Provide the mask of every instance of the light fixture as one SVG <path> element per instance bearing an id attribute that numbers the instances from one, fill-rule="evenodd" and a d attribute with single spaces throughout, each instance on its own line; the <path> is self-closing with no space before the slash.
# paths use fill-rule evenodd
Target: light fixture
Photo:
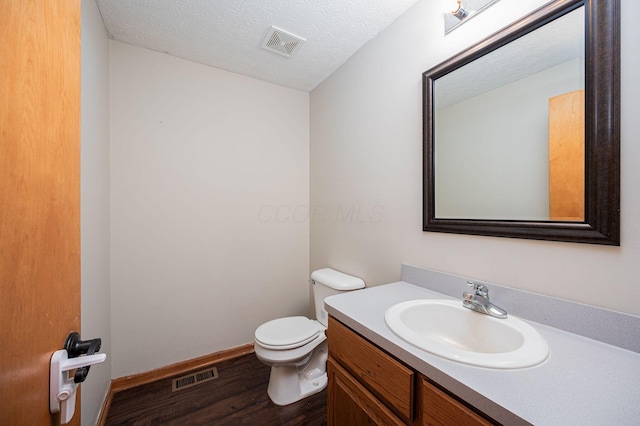
<path id="1" fill-rule="evenodd" d="M 461 20 L 467 17 L 469 13 L 464 7 L 461 0 L 445 0 L 443 4 L 444 13 L 448 13 L 452 15 L 458 19 Z"/>
<path id="2" fill-rule="evenodd" d="M 445 30 L 445 34 L 447 34 L 454 29 L 473 18 L 488 8 L 499 0 L 442 0 L 442 9 L 444 16 Z"/>

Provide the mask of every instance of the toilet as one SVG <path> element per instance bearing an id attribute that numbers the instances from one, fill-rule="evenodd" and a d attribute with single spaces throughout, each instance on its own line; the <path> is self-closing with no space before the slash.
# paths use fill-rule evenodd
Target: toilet
<path id="1" fill-rule="evenodd" d="M 328 315 L 324 308 L 324 299 L 329 296 L 343 292 L 365 288 L 364 280 L 329 268 L 313 271 L 310 282 L 313 286 L 316 320 L 300 316 L 296 316 L 274 319 L 263 324 L 256 328 L 254 350 L 257 358 L 267 365 L 271 366 L 271 370 L 267 393 L 274 403 L 281 406 L 290 404 L 321 391 L 327 386 L 326 364 L 328 353 L 325 331 L 327 326 Z"/>

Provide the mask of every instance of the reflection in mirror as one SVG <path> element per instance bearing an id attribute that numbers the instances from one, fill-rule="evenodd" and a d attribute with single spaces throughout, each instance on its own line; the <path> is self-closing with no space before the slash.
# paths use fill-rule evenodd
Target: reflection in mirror
<path id="1" fill-rule="evenodd" d="M 584 220 L 584 131 L 584 102 L 584 55 L 584 8 L 580 8 L 486 55 L 435 80 L 434 84 L 435 168 L 435 182 L 436 218 L 545 220 Z M 569 122 L 578 120 L 578 132 L 562 132 Z M 575 201 L 559 214 L 557 204 L 568 199 Z M 562 151 L 571 144 L 573 158 Z M 579 170 L 577 176 L 557 171 Z"/>
<path id="2" fill-rule="evenodd" d="M 620 111 L 620 0 L 555 0 L 423 74 L 424 118 L 424 230 L 429 231 L 615 245 L 620 244 Z"/>

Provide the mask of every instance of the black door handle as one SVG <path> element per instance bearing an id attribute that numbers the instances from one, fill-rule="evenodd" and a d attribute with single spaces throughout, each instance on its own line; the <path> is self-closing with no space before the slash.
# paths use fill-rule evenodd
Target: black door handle
<path id="1" fill-rule="evenodd" d="M 69 358 L 74 358 L 85 354 L 88 355 L 92 355 L 99 351 L 101 346 L 101 338 L 97 338 L 84 341 L 80 339 L 80 334 L 77 332 L 70 332 L 65 341 L 64 348 L 67 352 Z M 84 382 L 89 372 L 90 366 L 86 366 L 77 369 L 74 375 L 74 383 L 80 383 Z"/>

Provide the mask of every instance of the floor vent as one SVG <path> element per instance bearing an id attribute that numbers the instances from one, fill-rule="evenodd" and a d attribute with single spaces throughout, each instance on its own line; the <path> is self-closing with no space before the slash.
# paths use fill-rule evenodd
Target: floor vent
<path id="1" fill-rule="evenodd" d="M 184 389 L 195 386 L 204 382 L 212 380 L 218 378 L 217 368 L 213 367 L 208 369 L 177 378 L 172 380 L 172 392 L 178 391 Z"/>

